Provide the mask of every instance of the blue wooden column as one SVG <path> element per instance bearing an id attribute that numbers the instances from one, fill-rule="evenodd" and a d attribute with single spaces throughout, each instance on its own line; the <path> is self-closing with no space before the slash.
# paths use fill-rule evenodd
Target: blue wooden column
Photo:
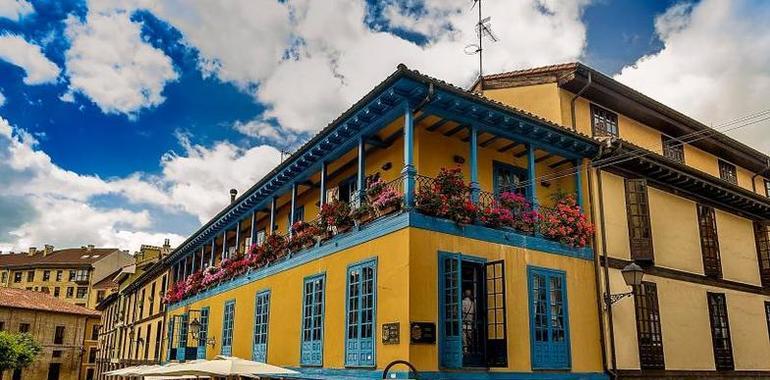
<path id="1" fill-rule="evenodd" d="M 236 235 L 235 244 L 236 252 L 236 256 L 238 255 L 238 251 L 240 247 L 240 240 L 241 236 L 240 232 L 241 228 L 241 221 L 240 218 L 236 224 Z"/>
<path id="2" fill-rule="evenodd" d="M 402 175 L 404 178 L 404 197 L 406 209 L 414 207 L 415 183 L 416 170 L 414 164 L 414 126 L 413 117 L 409 103 L 405 101 L 404 106 L 404 166 L 402 170 Z"/>
<path id="3" fill-rule="evenodd" d="M 478 202 L 480 189 L 478 178 L 478 128 L 473 124 L 470 128 L 470 176 L 471 199 L 474 203 Z"/>
<path id="4" fill-rule="evenodd" d="M 358 143 L 358 149 L 357 172 L 357 187 L 358 191 L 357 198 L 359 206 L 365 201 L 366 187 L 365 178 L 366 180 L 365 165 L 365 138 L 360 135 Z"/>
<path id="5" fill-rule="evenodd" d="M 224 259 L 228 257 L 227 252 L 227 228 L 225 228 L 224 232 L 223 230 L 223 235 L 222 254 L 222 259 Z"/>
<path id="6" fill-rule="evenodd" d="M 533 209 L 537 209 L 538 208 L 536 192 L 537 182 L 536 178 L 535 147 L 531 144 L 527 144 L 527 151 L 528 173 L 528 193 Z"/>
<path id="7" fill-rule="evenodd" d="M 584 209 L 583 200 L 582 174 L 582 166 L 581 168 L 582 159 L 576 159 L 575 161 L 576 175 L 575 173 L 576 189 L 576 201 L 578 206 Z"/>
<path id="8" fill-rule="evenodd" d="M 189 257 L 190 259 L 190 274 L 195 273 L 196 265 L 195 266 L 196 262 L 195 254 L 193 253 L 191 253 Z"/>
<path id="9" fill-rule="evenodd" d="M 320 180 L 319 208 L 323 206 L 326 202 L 327 173 L 328 167 L 327 163 L 325 161 L 321 163 Z"/>
<path id="10" fill-rule="evenodd" d="M 205 260 L 205 245 L 202 245 L 201 247 L 201 251 L 200 268 L 203 269 L 205 264 L 204 258 Z"/>
<path id="11" fill-rule="evenodd" d="M 291 195 L 289 215 L 289 226 L 288 230 L 290 237 L 292 233 L 292 227 L 294 223 L 295 218 L 296 198 L 297 190 L 297 186 L 296 184 L 292 184 L 291 191 Z"/>
<path id="12" fill-rule="evenodd" d="M 211 250 L 209 260 L 209 265 L 212 266 L 214 265 L 215 259 L 215 253 L 216 255 L 215 246 L 216 235 L 212 238 L 211 245 Z"/>
<path id="13" fill-rule="evenodd" d="M 273 234 L 274 232 L 275 220 L 276 214 L 277 200 L 274 196 L 271 201 L 270 217 L 269 219 L 270 225 L 268 229 L 269 234 Z"/>
<path id="14" fill-rule="evenodd" d="M 257 217 L 256 217 L 258 212 L 256 209 L 252 214 L 251 221 L 250 234 L 251 244 L 249 245 L 252 245 L 256 243 L 256 229 Z M 247 249 L 248 251 L 248 246 Z"/>

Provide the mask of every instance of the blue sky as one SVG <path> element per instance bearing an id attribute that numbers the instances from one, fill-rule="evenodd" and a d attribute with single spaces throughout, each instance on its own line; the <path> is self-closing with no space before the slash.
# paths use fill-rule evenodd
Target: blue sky
<path id="1" fill-rule="evenodd" d="M 462 49 L 472 35 L 473 18 L 465 1 L 408 0 L 367 3 L 356 0 L 333 1 L 323 8 L 300 1 L 230 3 L 170 1 L 159 5 L 144 1 L 110 2 L 0 0 L 0 101 L 0 123 L 8 124 L 5 139 L 0 136 L 0 155 L 15 163 L 1 169 L 15 189 L 0 192 L 0 249 L 23 249 L 25 245 L 92 243 L 135 246 L 143 239 L 157 245 L 164 235 L 180 240 L 225 204 L 228 187 L 244 189 L 278 162 L 281 149 L 293 149 L 401 63 L 464 86 L 475 76 L 474 58 L 465 56 Z M 501 42 L 488 47 L 488 72 L 579 60 L 649 92 L 670 93 L 654 80 L 661 72 L 671 76 L 676 59 L 688 59 L 682 40 L 698 41 L 709 12 L 725 12 L 724 6 L 712 1 L 698 2 L 605 0 L 553 5 L 532 0 L 513 5 L 500 1 L 487 0 L 485 4 Z M 62 218 L 93 212 L 82 228 L 64 232 L 40 226 L 48 207 L 61 208 Z M 702 103 L 672 101 L 694 116 L 719 121 L 741 114 L 713 114 L 709 101 Z M 749 1 L 727 10 L 728 21 L 758 7 L 766 14 L 767 5 Z M 2 207 L 20 200 L 30 212 L 21 214 Z M 729 78 L 714 77 L 714 83 L 726 83 Z M 746 28 L 763 28 L 749 22 Z M 102 223 L 100 232 L 91 231 Z"/>

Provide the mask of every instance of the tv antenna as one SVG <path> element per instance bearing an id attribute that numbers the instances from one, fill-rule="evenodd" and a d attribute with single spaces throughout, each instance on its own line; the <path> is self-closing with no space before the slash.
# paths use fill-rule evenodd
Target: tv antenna
<path id="1" fill-rule="evenodd" d="M 486 39 L 493 43 L 499 40 L 491 30 L 491 17 L 483 17 L 482 12 L 482 0 L 471 0 L 472 2 L 471 10 L 478 5 L 478 21 L 475 27 L 476 35 L 478 39 L 477 43 L 466 45 L 465 52 L 468 55 L 478 54 L 479 62 L 479 80 L 480 92 L 483 96 L 483 41 Z"/>

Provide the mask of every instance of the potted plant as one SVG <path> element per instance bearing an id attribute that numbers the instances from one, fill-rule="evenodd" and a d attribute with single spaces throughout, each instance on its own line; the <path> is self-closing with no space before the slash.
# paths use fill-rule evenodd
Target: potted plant
<path id="1" fill-rule="evenodd" d="M 378 216 L 386 215 L 400 210 L 403 202 L 403 195 L 396 192 L 393 188 L 385 187 L 379 193 L 372 203 L 372 205 L 377 212 Z"/>
<path id="2" fill-rule="evenodd" d="M 496 204 L 485 208 L 481 211 L 478 220 L 483 224 L 489 227 L 495 228 L 504 227 L 511 227 L 513 224 L 513 215 L 509 209 L 500 206 Z"/>
<path id="3" fill-rule="evenodd" d="M 273 234 L 268 235 L 262 245 L 264 249 L 264 252 L 262 258 L 262 265 L 268 264 L 282 257 L 286 254 L 287 247 L 287 243 L 286 238 L 278 234 L 273 233 Z"/>
<path id="4" fill-rule="evenodd" d="M 594 232 L 594 226 L 590 223 L 577 204 L 574 196 L 570 194 L 569 195 L 557 194 L 555 197 L 555 203 L 553 207 L 544 208 L 542 211 L 542 218 L 540 221 L 540 231 L 544 237 L 558 241 L 561 243 L 574 248 L 581 248 L 587 246 Z"/>
<path id="5" fill-rule="evenodd" d="M 504 192 L 499 195 L 499 205 L 511 211 L 512 217 L 512 222 L 510 226 L 516 230 L 522 232 L 529 234 L 533 234 L 540 219 L 540 215 L 537 211 L 533 210 L 531 204 L 524 194 L 513 192 Z"/>
<path id="6" fill-rule="evenodd" d="M 470 187 L 465 182 L 460 168 L 454 168 L 450 169 L 442 168 L 439 174 L 430 186 L 422 186 L 419 190 L 416 197 L 417 207 L 423 213 L 434 216 L 450 219 L 461 225 L 473 223 L 476 219 L 478 214 L 478 208 L 470 199 Z"/>
<path id="7" fill-rule="evenodd" d="M 367 223 L 374 218 L 375 211 L 371 205 L 367 202 L 361 202 L 358 207 L 352 209 L 350 213 L 350 217 L 355 221 L 357 225 L 362 225 Z"/>
<path id="8" fill-rule="evenodd" d="M 319 222 L 321 228 L 327 232 L 338 233 L 343 233 L 349 230 L 353 225 L 353 220 L 350 216 L 350 209 L 347 203 L 335 199 L 330 202 L 326 203 L 321 207 Z"/>
<path id="9" fill-rule="evenodd" d="M 320 232 L 317 226 L 313 223 L 309 223 L 302 221 L 298 221 L 293 224 L 291 228 L 292 230 L 292 234 L 290 238 L 287 242 L 287 246 L 290 251 L 295 252 L 305 248 L 310 248 L 314 246 L 316 242 L 315 238 Z"/>

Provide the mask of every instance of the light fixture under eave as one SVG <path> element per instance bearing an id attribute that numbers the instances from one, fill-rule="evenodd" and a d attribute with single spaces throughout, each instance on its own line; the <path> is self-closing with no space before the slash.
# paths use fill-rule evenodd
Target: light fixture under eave
<path id="1" fill-rule="evenodd" d="M 635 287 L 641 285 L 643 278 L 644 274 L 644 270 L 640 266 L 635 263 L 630 263 L 621 270 L 621 273 L 625 282 L 627 286 Z"/>

